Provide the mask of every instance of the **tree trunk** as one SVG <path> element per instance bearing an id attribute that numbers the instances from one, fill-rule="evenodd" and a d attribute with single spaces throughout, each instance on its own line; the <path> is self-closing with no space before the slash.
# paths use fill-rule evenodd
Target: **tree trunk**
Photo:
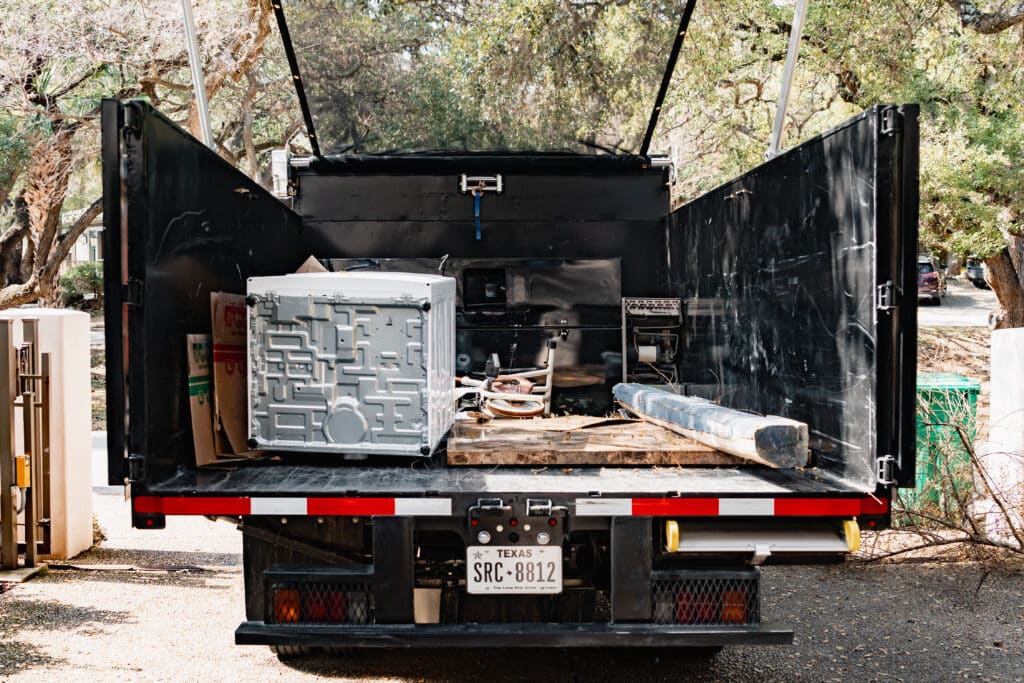
<path id="1" fill-rule="evenodd" d="M 11 283 L 15 283 L 19 281 L 20 268 L 25 239 L 29 232 L 29 210 L 24 198 L 24 189 L 15 198 L 13 204 L 13 221 L 11 225 L 0 237 L 0 289 Z"/>
<path id="2" fill-rule="evenodd" d="M 34 278 L 37 272 L 47 261 L 55 242 L 60 221 L 60 214 L 67 194 L 73 157 L 72 141 L 77 127 L 57 130 L 54 135 L 35 144 L 32 150 L 32 162 L 28 173 L 24 198 L 28 206 L 30 223 L 29 236 L 30 248 L 24 252 L 22 273 L 24 282 Z M 38 285 L 44 290 L 40 293 L 45 297 L 54 286 L 55 282 L 39 280 Z"/>
<path id="3" fill-rule="evenodd" d="M 61 264 L 68 255 L 74 243 L 85 231 L 92 222 L 102 212 L 102 198 L 98 198 L 82 213 L 68 231 L 55 240 L 48 259 L 40 259 L 41 266 L 25 281 L 0 288 L 0 310 L 11 307 L 37 301 L 51 293 L 59 275 Z"/>
<path id="4" fill-rule="evenodd" d="M 995 317 L 995 329 L 1000 329 L 1024 327 L 1024 285 L 1022 275 L 1015 266 L 1009 246 L 994 256 L 986 259 L 985 263 L 987 271 L 986 278 L 994 291 L 1000 304 L 1001 309 Z M 1022 242 L 1021 238 L 1017 237 L 1010 242 Z"/>

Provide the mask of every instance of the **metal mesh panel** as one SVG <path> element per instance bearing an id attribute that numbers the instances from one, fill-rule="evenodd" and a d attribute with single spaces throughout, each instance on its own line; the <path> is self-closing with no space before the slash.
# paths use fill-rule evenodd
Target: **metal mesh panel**
<path id="1" fill-rule="evenodd" d="M 360 583 L 274 582 L 269 587 L 268 623 L 320 624 L 369 624 L 374 622 L 374 595 L 369 585 Z"/>
<path id="2" fill-rule="evenodd" d="M 653 622 L 665 624 L 710 625 L 750 625 L 760 623 L 759 575 L 726 574 L 674 572 L 667 576 L 659 577 L 652 582 Z"/>

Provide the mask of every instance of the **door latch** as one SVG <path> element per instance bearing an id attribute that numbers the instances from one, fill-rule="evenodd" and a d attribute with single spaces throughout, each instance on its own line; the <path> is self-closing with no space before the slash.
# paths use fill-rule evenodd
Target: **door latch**
<path id="1" fill-rule="evenodd" d="M 475 193 L 493 192 L 500 195 L 503 191 L 503 178 L 501 174 L 490 176 L 472 176 L 465 174 L 461 174 L 460 181 L 460 190 L 462 194 Z"/>

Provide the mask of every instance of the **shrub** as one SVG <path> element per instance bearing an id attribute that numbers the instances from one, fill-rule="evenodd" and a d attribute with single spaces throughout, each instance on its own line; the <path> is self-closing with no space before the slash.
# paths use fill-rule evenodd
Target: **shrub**
<path id="1" fill-rule="evenodd" d="M 90 309 L 102 307 L 103 299 L 103 285 L 102 264 L 97 262 L 86 262 L 73 267 L 64 273 L 59 279 L 60 297 L 64 306 L 85 309 Z"/>

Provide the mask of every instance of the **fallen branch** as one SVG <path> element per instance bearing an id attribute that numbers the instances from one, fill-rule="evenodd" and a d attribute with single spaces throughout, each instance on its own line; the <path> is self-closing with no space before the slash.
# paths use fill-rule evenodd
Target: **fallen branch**
<path id="1" fill-rule="evenodd" d="M 957 11 L 962 25 L 983 34 L 991 34 L 1000 32 L 1024 22 L 1024 2 L 1019 2 L 1006 8 L 985 12 L 979 9 L 977 3 L 972 0 L 947 0 L 948 4 Z"/>

